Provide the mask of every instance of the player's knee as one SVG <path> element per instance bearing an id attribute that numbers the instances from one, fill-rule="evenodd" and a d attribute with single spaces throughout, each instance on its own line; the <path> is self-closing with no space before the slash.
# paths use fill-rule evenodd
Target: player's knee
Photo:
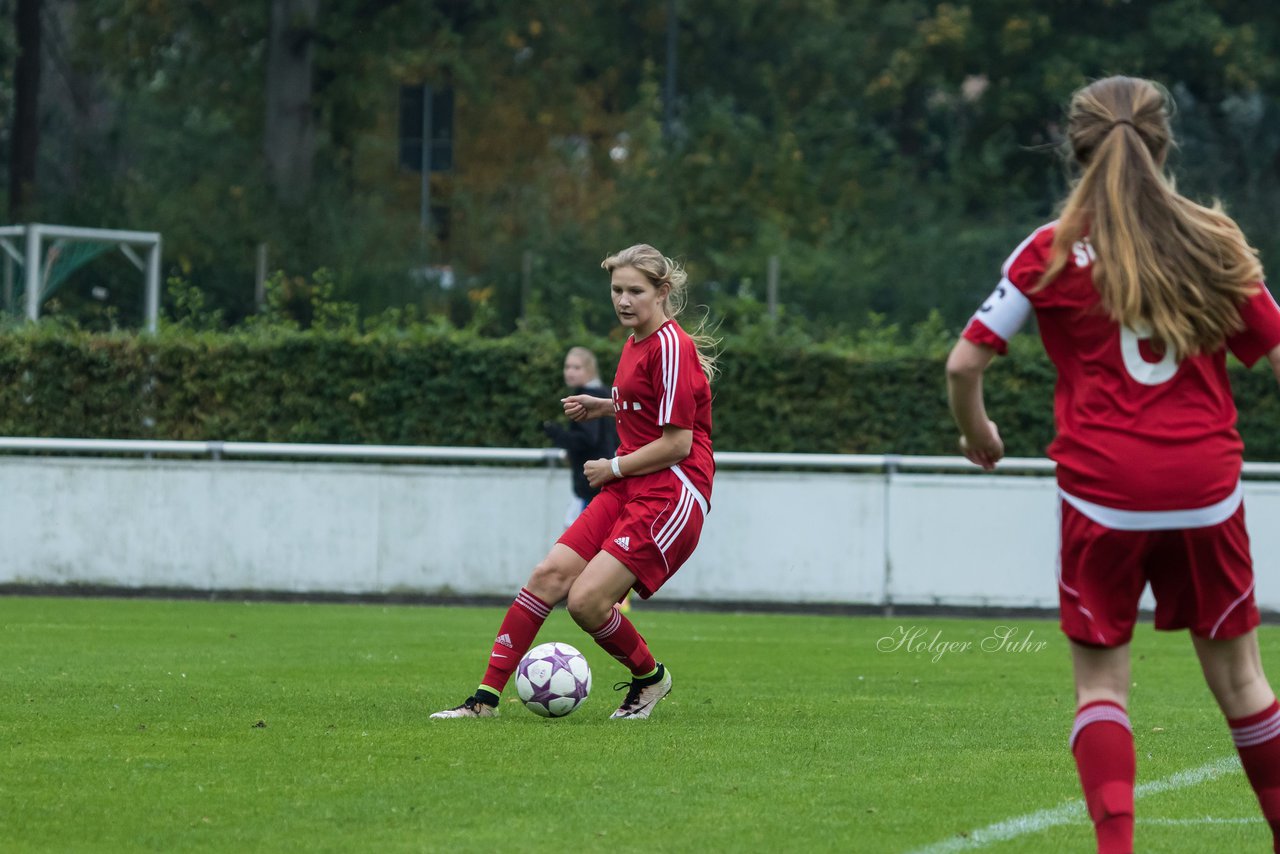
<path id="1" fill-rule="evenodd" d="M 568 610 L 570 615 L 580 627 L 587 631 L 592 631 L 601 627 L 608 618 L 612 606 L 612 602 L 605 600 L 593 591 L 584 590 L 579 586 L 575 586 L 569 590 L 568 599 Z"/>
<path id="2" fill-rule="evenodd" d="M 1241 717 L 1266 707 L 1274 695 L 1268 682 L 1264 675 L 1258 672 L 1246 671 L 1235 671 L 1228 673 L 1217 679 L 1209 679 L 1209 686 L 1220 707 L 1228 717 Z"/>
<path id="3" fill-rule="evenodd" d="M 545 558 L 536 565 L 526 586 L 529 591 L 550 605 L 555 605 L 564 600 L 568 594 L 576 576 L 571 570 Z"/>
<path id="4" fill-rule="evenodd" d="M 1245 695 L 1266 688 L 1266 679 L 1262 672 L 1251 666 L 1242 666 L 1227 671 L 1221 679 L 1221 691 L 1229 695 Z"/>

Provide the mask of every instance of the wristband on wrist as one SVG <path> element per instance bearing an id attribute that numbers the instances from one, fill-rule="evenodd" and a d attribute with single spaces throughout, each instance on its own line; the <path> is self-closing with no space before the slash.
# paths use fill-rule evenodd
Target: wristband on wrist
<path id="1" fill-rule="evenodd" d="M 610 461 L 610 467 L 613 474 L 616 478 L 622 478 L 623 476 L 620 467 L 619 457 L 615 456 Z"/>

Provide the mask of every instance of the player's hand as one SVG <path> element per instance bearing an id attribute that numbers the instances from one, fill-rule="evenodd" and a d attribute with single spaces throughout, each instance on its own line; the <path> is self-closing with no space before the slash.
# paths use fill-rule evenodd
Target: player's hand
<path id="1" fill-rule="evenodd" d="M 987 420 L 987 434 L 971 438 L 962 435 L 959 441 L 960 451 L 967 459 L 988 471 L 994 470 L 997 462 L 1004 457 L 1004 446 L 995 422 Z"/>
<path id="2" fill-rule="evenodd" d="M 567 397 L 562 399 L 565 415 L 572 421 L 579 422 L 612 414 L 613 408 L 612 400 L 607 398 L 600 398 L 586 394 L 580 394 Z"/>
<path id="3" fill-rule="evenodd" d="M 588 460 L 584 465 L 583 472 L 589 484 L 593 489 L 597 489 L 614 479 L 610 459 Z"/>

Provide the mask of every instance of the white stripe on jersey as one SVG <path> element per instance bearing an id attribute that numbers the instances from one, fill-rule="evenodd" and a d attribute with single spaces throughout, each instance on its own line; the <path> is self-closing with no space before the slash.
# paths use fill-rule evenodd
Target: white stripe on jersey
<path id="1" fill-rule="evenodd" d="M 992 294 L 972 316 L 1006 342 L 1019 331 L 1033 311 L 1032 303 L 1007 277 L 1002 279 Z"/>
<path id="2" fill-rule="evenodd" d="M 679 341 L 675 330 L 669 326 L 665 326 L 657 331 L 661 347 L 663 391 L 659 403 L 657 422 L 660 426 L 670 423 L 673 408 L 679 364 Z"/>
<path id="3" fill-rule="evenodd" d="M 1002 277 L 1007 277 L 1011 266 L 1013 262 L 1030 243 L 1044 230 L 1055 227 L 1059 221 L 1055 220 L 1038 228 L 1021 243 L 1017 247 L 1004 262 L 1001 269 Z"/>
<path id="4" fill-rule="evenodd" d="M 1131 511 L 1112 508 L 1090 502 L 1059 490 L 1061 497 L 1089 519 L 1110 529 L 1127 531 L 1150 530 L 1172 530 L 1208 527 L 1220 524 L 1231 518 L 1242 503 L 1243 495 L 1242 485 L 1239 481 L 1231 495 L 1219 502 L 1205 507 L 1181 510 L 1163 511 Z"/>

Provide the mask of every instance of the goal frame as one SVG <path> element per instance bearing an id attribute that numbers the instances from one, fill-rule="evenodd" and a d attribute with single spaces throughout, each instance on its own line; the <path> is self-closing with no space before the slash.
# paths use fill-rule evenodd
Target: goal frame
<path id="1" fill-rule="evenodd" d="M 13 261 L 23 264 L 24 280 L 25 314 L 29 321 L 38 321 L 42 302 L 40 288 L 43 273 L 41 259 L 46 239 L 64 239 L 115 245 L 145 275 L 145 320 L 147 332 L 155 333 L 157 329 L 160 295 L 160 267 L 162 242 L 161 233 L 28 223 L 24 225 L 0 226 L 0 248 L 4 253 L 4 283 L 9 297 L 13 274 Z M 135 247 L 145 248 L 146 259 L 140 257 Z M 20 239 L 24 247 L 21 253 L 15 244 Z"/>

